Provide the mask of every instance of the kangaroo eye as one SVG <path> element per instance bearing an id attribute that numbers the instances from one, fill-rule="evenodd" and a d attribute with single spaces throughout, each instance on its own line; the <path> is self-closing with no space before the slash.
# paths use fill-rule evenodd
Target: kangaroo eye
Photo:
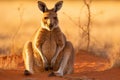
<path id="1" fill-rule="evenodd" d="M 54 17 L 54 19 L 57 19 L 57 17 Z"/>
<path id="2" fill-rule="evenodd" d="M 48 17 L 44 17 L 44 19 L 48 19 Z"/>

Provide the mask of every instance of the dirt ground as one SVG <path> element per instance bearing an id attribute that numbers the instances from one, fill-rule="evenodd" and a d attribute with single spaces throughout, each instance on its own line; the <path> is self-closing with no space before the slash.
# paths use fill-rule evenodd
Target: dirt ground
<path id="1" fill-rule="evenodd" d="M 69 75 L 65 75 L 64 77 L 48 77 L 48 74 L 51 72 L 47 72 L 37 73 L 29 76 L 25 76 L 23 75 L 24 67 L 20 68 L 17 69 L 19 70 L 0 70 L 0 80 L 120 80 L 120 68 L 116 68 L 108 69 L 109 65 L 109 61 L 107 59 L 98 57 L 89 53 L 83 52 L 79 52 L 81 53 L 76 54 L 74 67 L 75 69 L 74 73 Z"/>

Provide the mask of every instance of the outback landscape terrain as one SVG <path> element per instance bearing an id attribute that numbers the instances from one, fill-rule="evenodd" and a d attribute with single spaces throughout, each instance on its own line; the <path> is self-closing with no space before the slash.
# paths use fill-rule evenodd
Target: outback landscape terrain
<path id="1" fill-rule="evenodd" d="M 110 80 L 120 80 L 120 26 L 120 1 L 118 0 L 91 0 L 91 3 L 87 0 L 90 8 L 90 25 L 89 23 L 90 31 L 89 29 L 90 35 L 90 41 L 89 48 L 87 48 L 88 38 L 86 30 L 87 29 L 86 27 L 89 22 L 88 10 L 86 5 L 83 0 L 62 0 L 64 1 L 62 9 L 58 12 L 59 24 L 61 29 L 66 36 L 68 40 L 72 42 L 74 46 L 75 50 L 75 54 L 74 73 L 69 75 L 65 75 L 64 77 L 48 77 L 49 72 L 36 73 L 36 74 L 28 76 L 24 76 L 23 74 L 24 68 L 24 64 L 22 56 L 22 50 L 24 45 L 26 41 L 32 39 L 33 36 L 37 30 L 40 26 L 41 18 L 42 13 L 39 10 L 37 4 L 37 0 L 0 0 L 0 80 L 57 80 Z M 47 4 L 48 8 L 52 8 L 57 1 L 58 0 L 41 0 L 43 1 Z"/>

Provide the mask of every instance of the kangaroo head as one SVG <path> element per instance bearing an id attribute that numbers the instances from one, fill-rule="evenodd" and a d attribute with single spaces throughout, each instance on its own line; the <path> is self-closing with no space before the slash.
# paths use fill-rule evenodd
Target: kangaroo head
<path id="1" fill-rule="evenodd" d="M 41 1 L 38 1 L 38 6 L 40 10 L 41 12 L 42 10 L 43 16 L 42 14 L 41 27 L 46 29 L 50 31 L 51 31 L 55 28 L 58 27 L 58 23 L 57 12 L 58 11 L 61 9 L 63 1 L 60 1 L 55 4 L 54 8 L 50 9 L 48 9 L 45 3 Z"/>

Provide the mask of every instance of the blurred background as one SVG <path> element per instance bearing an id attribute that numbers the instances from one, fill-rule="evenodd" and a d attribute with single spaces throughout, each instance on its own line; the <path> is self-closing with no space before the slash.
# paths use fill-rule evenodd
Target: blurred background
<path id="1" fill-rule="evenodd" d="M 89 51 L 96 55 L 107 58 L 109 59 L 111 63 L 111 67 L 120 65 L 120 9 L 120 1 L 118 0 L 90 0 L 92 1 L 86 0 L 88 1 L 88 5 L 90 9 L 90 16 L 88 14 L 88 9 L 84 1 L 85 0 L 62 0 L 64 1 L 62 9 L 58 12 L 59 24 L 61 29 L 64 33 L 66 36 L 68 40 L 72 42 L 77 54 L 80 50 Z M 37 0 L 0 0 L 0 54 L 21 54 L 22 52 L 23 46 L 26 41 L 31 39 L 35 33 L 38 28 L 40 27 L 41 17 L 42 14 L 38 8 L 37 4 Z M 48 7 L 49 8 L 53 8 L 55 3 L 59 0 L 43 0 L 41 1 L 45 2 Z M 88 26 L 88 22 L 89 24 L 89 34 L 90 32 L 89 38 L 90 36 L 89 48 L 87 48 L 88 38 L 86 30 Z M 89 17 L 90 17 L 90 21 L 89 22 Z"/>

